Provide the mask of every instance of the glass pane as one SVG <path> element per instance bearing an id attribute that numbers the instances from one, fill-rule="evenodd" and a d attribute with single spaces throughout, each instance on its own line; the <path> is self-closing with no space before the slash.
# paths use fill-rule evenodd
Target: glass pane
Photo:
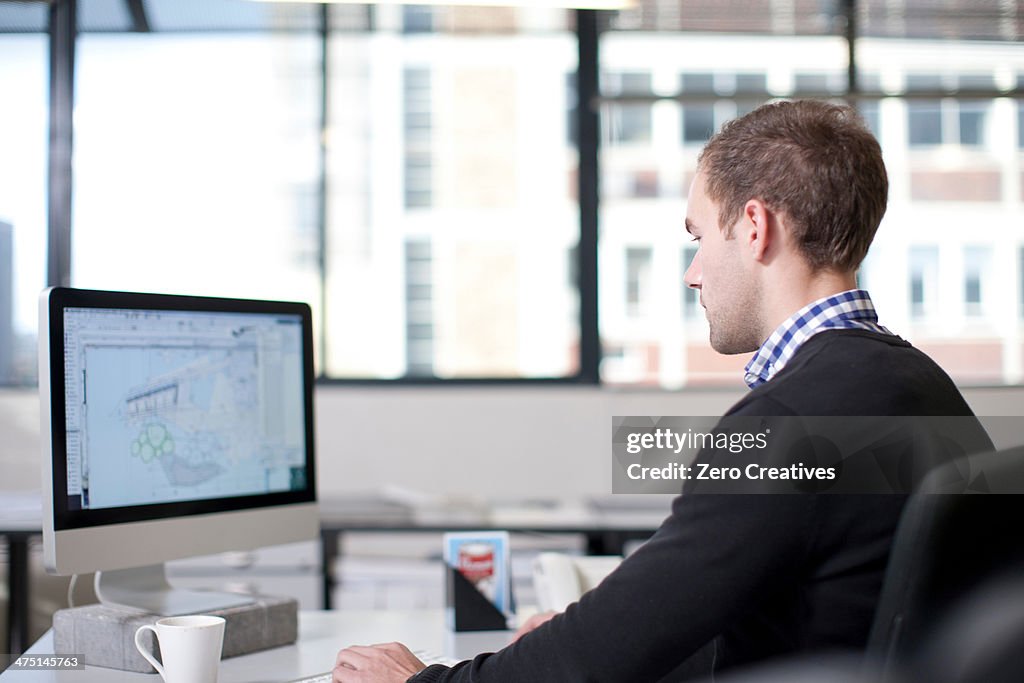
<path id="1" fill-rule="evenodd" d="M 325 370 L 331 377 L 394 378 L 406 376 L 535 378 L 569 376 L 578 370 L 578 295 L 570 269 L 570 254 L 580 235 L 575 183 L 577 158 L 571 125 L 575 96 L 576 45 L 563 10 L 451 7 L 406 8 L 381 5 L 374 8 L 375 32 L 348 32 L 334 36 L 329 43 L 329 95 L 326 335 Z M 644 135 L 643 112 L 627 112 L 620 122 L 627 138 Z M 649 88 L 649 77 L 622 73 L 621 88 Z"/>
<path id="2" fill-rule="evenodd" d="M 936 313 L 936 301 L 938 296 L 939 276 L 938 270 L 939 264 L 939 251 L 937 246 L 929 245 L 910 247 L 909 254 L 910 313 L 915 318 L 925 318 Z"/>
<path id="3" fill-rule="evenodd" d="M 987 288 L 984 284 L 987 274 L 991 272 L 991 248 L 983 246 L 965 246 L 964 251 L 964 293 L 963 297 L 965 312 L 970 316 L 979 316 L 984 313 L 985 305 L 984 297 L 988 294 Z"/>
<path id="4" fill-rule="evenodd" d="M 1024 70 L 1024 45 L 1015 38 L 1019 26 L 993 4 L 911 2 L 893 4 L 871 0 L 859 4 L 861 26 L 888 39 L 863 38 L 857 45 L 861 89 L 898 95 L 859 103 L 867 123 L 881 141 L 890 179 L 889 208 L 861 276 L 870 285 L 884 324 L 933 355 L 959 382 L 1019 382 L 1024 376 L 1024 348 L 1015 329 L 1005 324 L 1021 310 L 1023 274 L 1019 248 L 1024 248 L 1024 175 L 1012 148 L 1024 149 L 1021 107 L 1014 99 L 978 96 L 987 87 L 993 94 L 1014 88 Z M 686 261 L 681 225 L 699 144 L 683 147 L 690 110 L 700 106 L 718 129 L 729 117 L 750 107 L 731 100 L 730 78 L 738 85 L 744 73 L 766 73 L 765 90 L 776 96 L 802 89 L 841 91 L 847 66 L 844 40 L 800 33 L 810 22 L 790 22 L 789 3 L 756 3 L 743 18 L 720 16 L 738 10 L 732 2 L 699 14 L 692 4 L 673 4 L 641 2 L 640 9 L 620 13 L 601 40 L 604 72 L 650 69 L 654 93 L 671 92 L 681 99 L 654 104 L 650 144 L 602 150 L 601 334 L 604 346 L 617 350 L 602 366 L 602 377 L 610 383 L 647 383 L 670 387 L 709 383 L 739 383 L 740 369 L 749 357 L 722 357 L 709 350 L 702 311 L 687 325 L 687 289 L 681 283 Z M 613 303 L 626 282 L 625 253 L 639 244 L 650 245 L 653 309 L 682 311 L 678 324 L 664 315 L 656 327 L 628 315 L 625 303 Z M 658 196 L 641 198 L 630 192 L 630 179 L 642 172 L 658 174 Z M 968 271 L 964 247 L 968 238 L 973 246 L 989 249 L 985 267 Z M 834 28 L 828 8 L 838 3 L 797 4 L 800 10 Z M 717 35 L 672 32 L 697 22 Z M 701 83 L 686 83 L 683 74 L 712 74 Z M 930 32 L 951 40 L 939 42 L 912 39 Z M 959 100 L 952 92 L 970 88 L 970 99 Z M 995 42 L 978 43 L 968 40 L 985 33 Z M 735 28 L 757 35 L 725 35 Z M 773 34 L 792 36 L 773 44 Z"/>
<path id="5" fill-rule="evenodd" d="M 907 105 L 909 140 L 911 146 L 937 145 L 943 143 L 942 118 L 942 113 L 939 101 L 909 101 Z"/>
<path id="6" fill-rule="evenodd" d="M 1017 102 L 1017 145 L 1019 149 L 1024 149 L 1024 103 Z"/>
<path id="7" fill-rule="evenodd" d="M 48 112 L 48 75 L 47 38 L 39 34 L 13 35 L 0 35 L 0 81 L 3 85 L 3 103 L 0 107 L 0 384 L 32 384 L 36 378 L 37 296 L 45 284 L 47 219 L 46 208 Z"/>
<path id="8" fill-rule="evenodd" d="M 1018 319 L 1022 270 L 1018 249 L 1024 244 L 1024 189 L 1017 150 L 1018 101 L 1007 98 L 982 99 L 975 94 L 986 88 L 995 92 L 1016 87 L 1017 74 L 1024 73 L 1024 45 L 1016 42 L 976 43 L 961 39 L 939 42 L 865 39 L 858 44 L 859 59 L 879 69 L 882 90 L 895 93 L 906 91 L 911 97 L 891 97 L 878 102 L 883 147 L 890 183 L 888 211 L 872 247 L 869 278 L 882 323 L 933 357 L 956 380 L 963 383 L 1020 383 L 1024 351 L 1017 329 L 1006 321 Z M 926 99 L 931 94 L 952 93 L 957 89 L 971 89 L 971 98 Z M 942 74 L 920 72 L 926 64 L 942 65 Z M 949 16 L 947 26 L 957 25 Z"/>
<path id="9" fill-rule="evenodd" d="M 644 247 L 645 248 L 628 248 L 626 254 L 626 310 L 630 316 L 642 316 L 647 314 L 650 301 L 652 249 Z"/>
<path id="10" fill-rule="evenodd" d="M 701 105 L 694 104 L 682 106 L 683 128 L 683 142 L 687 144 L 703 144 L 712 136 L 716 128 L 715 124 L 714 105 Z"/>
<path id="11" fill-rule="evenodd" d="M 989 109 L 988 102 L 960 101 L 959 106 L 959 144 L 967 146 L 982 146 L 986 143 L 984 137 L 986 118 Z"/>
<path id="12" fill-rule="evenodd" d="M 652 103 L 649 140 L 628 145 L 605 145 L 601 151 L 600 279 L 599 294 L 602 348 L 615 351 L 604 358 L 600 375 L 605 383 L 673 387 L 700 385 L 742 386 L 743 368 L 750 355 L 722 356 L 710 349 L 707 322 L 696 291 L 686 287 L 682 278 L 696 248 L 683 228 L 687 194 L 696 169 L 696 158 L 706 140 L 727 121 L 774 96 L 785 95 L 797 85 L 796 73 L 806 73 L 808 64 L 816 64 L 816 90 L 835 87 L 833 80 L 846 74 L 844 41 L 834 36 L 791 36 L 807 25 L 776 2 L 775 22 L 764 22 L 766 30 L 775 25 L 784 36 L 681 33 L 668 30 L 612 30 L 601 35 L 601 74 L 642 72 L 650 74 L 650 94 L 677 96 Z M 742 13 L 735 4 L 703 3 L 701 11 L 727 22 L 740 22 L 739 17 L 723 18 L 726 13 L 750 14 L 748 27 L 764 19 L 769 3 L 745 3 Z M 602 81 L 603 116 L 614 119 L 629 102 L 617 100 L 618 86 Z M 644 28 L 667 29 L 698 21 L 699 12 L 685 12 L 693 3 L 682 2 L 682 10 Z M 675 8 L 672 3 L 657 3 L 658 10 Z M 619 21 L 632 10 L 619 12 Z"/>
<path id="13" fill-rule="evenodd" d="M 317 264 L 318 106 L 319 45 L 315 34 L 184 34 L 82 35 L 78 44 L 72 261 L 74 285 L 83 287 L 306 301 L 319 310 Z"/>
<path id="14" fill-rule="evenodd" d="M 616 105 L 607 109 L 604 140 L 613 145 L 650 142 L 653 108 L 651 104 L 629 102 Z M 611 95 L 649 95 L 651 91 L 651 78 L 649 73 L 623 72 L 614 72 L 603 75 L 604 92 Z"/>

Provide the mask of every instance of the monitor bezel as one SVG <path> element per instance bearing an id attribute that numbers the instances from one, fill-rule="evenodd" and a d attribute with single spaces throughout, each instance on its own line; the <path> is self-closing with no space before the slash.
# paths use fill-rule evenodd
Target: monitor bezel
<path id="1" fill-rule="evenodd" d="M 49 406 L 44 406 L 49 418 L 50 481 L 42 484 L 49 487 L 53 529 L 57 532 L 137 522 L 146 522 L 204 515 L 269 508 L 316 502 L 316 479 L 314 449 L 313 385 L 314 381 L 311 309 L 306 303 L 294 302 L 75 289 L 59 287 L 44 291 L 46 320 L 40 327 L 48 332 L 48 386 Z M 306 478 L 306 488 L 296 491 L 95 509 L 69 510 L 67 504 L 67 442 L 64 367 L 64 311 L 69 308 L 85 308 L 117 310 L 259 314 L 299 316 L 301 321 Z"/>

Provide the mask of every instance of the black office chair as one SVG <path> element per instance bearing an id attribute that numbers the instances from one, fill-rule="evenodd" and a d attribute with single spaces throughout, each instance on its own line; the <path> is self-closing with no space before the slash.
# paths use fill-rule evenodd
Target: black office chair
<path id="1" fill-rule="evenodd" d="M 1013 495 L 1024 491 L 1024 447 L 969 456 L 939 466 L 925 477 L 918 491 L 910 497 L 898 528 L 867 650 L 866 680 L 895 680 L 911 677 L 927 655 L 929 640 L 936 638 L 937 628 L 951 608 L 987 582 L 1010 573 L 1024 571 L 1024 495 Z M 971 495 L 975 492 L 1004 495 Z"/>
<path id="2" fill-rule="evenodd" d="M 906 680 L 927 681 L 931 683 L 1019 683 L 1024 680 L 1024 658 L 1020 655 L 1024 644 L 1024 576 L 1016 574 L 989 581 L 947 613 L 941 624 L 921 649 L 909 669 L 913 677 L 905 676 Z"/>

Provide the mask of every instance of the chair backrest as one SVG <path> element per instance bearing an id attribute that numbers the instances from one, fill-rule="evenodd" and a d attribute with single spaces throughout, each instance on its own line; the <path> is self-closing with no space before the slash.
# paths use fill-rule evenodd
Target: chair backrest
<path id="1" fill-rule="evenodd" d="M 910 661 L 949 608 L 985 581 L 1015 570 L 1024 570 L 1024 495 L 1013 495 L 1024 493 L 1024 451 L 1023 447 L 968 456 L 939 466 L 928 474 L 908 501 L 895 536 L 887 571 L 868 645 L 868 666 L 879 668 L 883 679 Z"/>
<path id="2" fill-rule="evenodd" d="M 1019 683 L 1024 680 L 1024 659 L 1021 655 L 1021 647 L 1024 642 L 1024 575 L 1018 573 L 989 581 L 948 612 L 942 624 L 917 656 L 915 661 L 904 676 L 906 681 L 927 681 L 931 683 Z"/>

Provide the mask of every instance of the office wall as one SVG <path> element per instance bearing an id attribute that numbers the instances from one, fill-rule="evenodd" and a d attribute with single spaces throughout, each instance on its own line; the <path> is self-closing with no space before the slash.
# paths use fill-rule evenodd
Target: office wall
<path id="1" fill-rule="evenodd" d="M 665 392 L 620 391 L 590 387 L 528 386 L 517 387 L 318 387 L 316 395 L 320 493 L 327 495 L 350 492 L 371 492 L 390 484 L 415 491 L 465 497 L 573 497 L 610 494 L 610 418 L 615 415 L 721 415 L 744 390 Z M 38 488 L 39 456 L 38 399 L 32 389 L 0 389 L 0 490 L 28 490 Z M 1024 387 L 965 390 L 968 400 L 979 415 L 1024 415 Z"/>

